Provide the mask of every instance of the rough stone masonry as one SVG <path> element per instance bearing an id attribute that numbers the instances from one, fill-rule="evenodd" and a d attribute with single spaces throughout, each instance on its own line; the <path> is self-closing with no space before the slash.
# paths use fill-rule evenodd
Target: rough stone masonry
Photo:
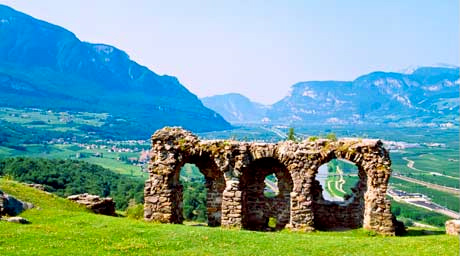
<path id="1" fill-rule="evenodd" d="M 276 229 L 288 228 L 292 230 L 305 231 L 364 227 L 382 234 L 394 235 L 396 224 L 390 210 L 390 201 L 385 197 L 391 172 L 389 154 L 380 140 L 360 139 L 343 139 L 336 141 L 323 139 L 299 142 L 285 141 L 277 143 L 256 143 L 227 140 L 217 140 L 201 141 L 192 133 L 177 127 L 166 127 L 155 132 L 152 137 L 151 161 L 149 167 L 150 176 L 145 185 L 145 197 L 144 216 L 146 220 L 168 223 L 182 223 L 182 186 L 179 181 L 180 169 L 185 163 L 194 163 L 200 170 L 206 179 L 208 225 L 258 230 L 267 230 L 269 217 L 276 218 Z M 319 167 L 333 159 L 343 159 L 353 162 L 358 168 L 359 181 L 346 201 L 342 202 L 333 202 L 325 200 L 322 195 L 322 188 L 316 177 Z M 279 192 L 275 198 L 264 197 L 264 178 L 273 173 L 277 178 Z"/>

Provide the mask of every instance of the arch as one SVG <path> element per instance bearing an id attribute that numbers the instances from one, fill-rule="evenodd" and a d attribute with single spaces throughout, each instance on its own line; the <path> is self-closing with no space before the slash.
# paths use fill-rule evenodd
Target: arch
<path id="1" fill-rule="evenodd" d="M 209 154 L 204 154 L 200 155 L 192 155 L 184 160 L 188 163 L 193 163 L 199 168 L 200 172 L 204 175 L 205 179 L 205 185 L 207 192 L 206 204 L 208 220 L 208 225 L 213 227 L 221 225 L 222 207 L 222 200 L 223 192 L 225 188 L 225 182 L 224 175 L 219 169 L 215 162 L 212 159 Z"/>
<path id="2" fill-rule="evenodd" d="M 269 218 L 276 218 L 276 225 L 275 230 L 281 230 L 290 222 L 290 194 L 293 188 L 293 182 L 290 174 L 287 168 L 276 159 L 272 157 L 262 157 L 251 162 L 243 171 L 240 181 L 240 189 L 242 192 L 242 227 L 246 229 L 264 231 L 272 229 L 268 227 Z M 272 174 L 275 175 L 278 181 L 278 194 L 274 197 L 268 197 L 264 195 L 265 182 L 265 177 Z"/>
<path id="3" fill-rule="evenodd" d="M 191 164 L 195 164 L 203 175 L 205 179 L 206 195 L 206 204 L 208 221 L 208 225 L 213 227 L 221 225 L 221 214 L 222 194 L 225 187 L 225 182 L 223 174 L 219 170 L 217 166 L 211 158 L 209 154 L 198 155 L 194 154 L 192 155 L 183 155 L 177 158 L 182 160 L 177 164 L 174 172 L 170 173 L 168 179 L 170 183 L 170 188 L 174 189 L 174 195 L 172 198 L 172 211 L 175 216 L 172 218 L 176 220 L 176 223 L 182 223 L 184 219 L 182 215 L 183 209 L 183 186 L 180 182 L 180 170 L 186 163 Z"/>
<path id="4" fill-rule="evenodd" d="M 346 197 L 344 201 L 327 200 L 323 196 L 323 190 L 324 190 L 317 179 L 318 169 L 315 170 L 315 177 L 312 191 L 313 197 L 313 203 L 314 225 L 316 229 L 321 230 L 353 229 L 362 227 L 364 218 L 364 204 L 365 200 L 364 196 L 367 190 L 367 175 L 360 162 L 356 163 L 353 158 L 353 154 L 337 154 L 339 151 L 333 151 L 320 160 L 319 168 L 335 159 L 348 161 L 354 164 L 358 170 L 358 180 L 352 189 L 352 193 Z"/>
<path id="5" fill-rule="evenodd" d="M 206 202 L 207 206 L 209 225 L 252 229 L 257 230 L 267 230 L 269 217 L 277 218 L 276 229 L 282 229 L 287 223 L 292 230 L 307 231 L 319 229 L 363 227 L 383 234 L 394 235 L 396 225 L 390 210 L 390 202 L 385 196 L 391 172 L 389 154 L 383 147 L 383 143 L 379 140 L 345 139 L 336 141 L 324 140 L 296 142 L 288 141 L 276 144 L 266 143 L 252 143 L 232 141 L 200 141 L 195 135 L 180 128 L 167 127 L 157 131 L 152 137 L 151 160 L 149 166 L 149 179 L 145 182 L 144 211 L 144 219 L 168 223 L 182 223 L 182 186 L 179 181 L 180 169 L 185 163 L 195 163 L 205 177 L 208 194 Z M 359 182 L 351 197 L 345 204 L 329 202 L 322 197 L 321 188 L 316 178 L 318 167 L 336 158 L 351 161 L 358 167 Z M 276 174 L 280 192 L 275 198 L 266 198 L 263 193 L 265 177 L 269 174 Z"/>

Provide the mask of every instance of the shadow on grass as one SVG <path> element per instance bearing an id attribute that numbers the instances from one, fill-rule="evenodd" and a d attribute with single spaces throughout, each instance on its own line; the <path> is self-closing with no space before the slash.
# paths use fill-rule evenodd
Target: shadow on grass
<path id="1" fill-rule="evenodd" d="M 441 230 L 426 230 L 420 229 L 413 230 L 415 229 L 409 229 L 406 233 L 402 235 L 403 237 L 407 236 L 409 237 L 418 236 L 422 236 L 439 235 L 444 235 L 445 233 L 445 231 Z"/>

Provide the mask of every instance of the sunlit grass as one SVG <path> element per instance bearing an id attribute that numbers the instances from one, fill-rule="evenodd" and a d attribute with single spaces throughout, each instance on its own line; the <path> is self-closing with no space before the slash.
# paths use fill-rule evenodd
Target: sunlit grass
<path id="1" fill-rule="evenodd" d="M 21 215 L 29 220 L 32 224 L 24 225 L 0 222 L 0 255 L 459 255 L 459 242 L 457 237 L 444 235 L 442 231 L 428 231 L 412 230 L 409 236 L 401 237 L 382 237 L 362 229 L 340 232 L 324 232 L 300 233 L 285 231 L 268 233 L 184 225 L 156 224 L 127 218 L 102 216 L 93 214 L 71 202 L 4 179 L 0 179 L 0 189 L 17 197 L 35 204 L 36 208 L 26 211 Z"/>

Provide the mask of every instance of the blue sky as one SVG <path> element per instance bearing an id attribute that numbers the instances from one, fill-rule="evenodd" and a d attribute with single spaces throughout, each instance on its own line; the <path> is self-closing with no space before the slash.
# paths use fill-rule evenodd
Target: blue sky
<path id="1" fill-rule="evenodd" d="M 191 91 L 201 97 L 230 92 L 241 93 L 260 103 L 273 103 L 287 94 L 290 86 L 298 81 L 319 80 L 351 80 L 360 75 L 377 70 L 398 71 L 414 65 L 431 65 L 441 63 L 459 65 L 459 0 L 388 0 L 384 1 L 342 0 L 302 0 L 278 1 L 272 0 L 230 1 L 170 1 L 134 0 L 129 1 L 113 0 L 42 0 L 38 1 L 24 0 L 0 0 L 4 4 L 43 20 L 62 26 L 72 31 L 83 41 L 111 44 L 126 51 L 132 59 L 160 74 L 174 75 Z"/>

